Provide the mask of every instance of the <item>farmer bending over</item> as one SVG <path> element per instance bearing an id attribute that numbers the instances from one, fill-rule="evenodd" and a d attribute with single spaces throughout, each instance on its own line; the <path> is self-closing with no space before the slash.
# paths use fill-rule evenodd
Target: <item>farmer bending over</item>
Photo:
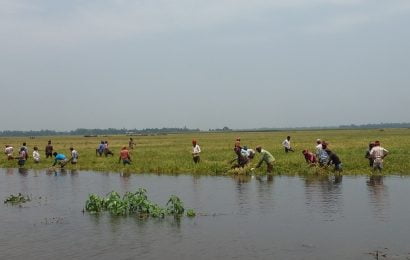
<path id="1" fill-rule="evenodd" d="M 13 147 L 9 145 L 5 145 L 5 149 L 4 152 L 7 156 L 8 161 L 9 160 L 12 160 L 14 158 L 13 155 L 13 151 L 14 151 Z"/>
<path id="2" fill-rule="evenodd" d="M 317 159 L 315 155 L 316 154 L 314 154 L 308 150 L 303 150 L 302 153 L 303 154 L 306 161 L 306 163 L 307 163 L 312 166 L 316 165 L 317 161 Z"/>
<path id="3" fill-rule="evenodd" d="M 340 159 L 335 153 L 328 149 L 326 149 L 326 151 L 329 157 L 328 163 L 327 165 L 333 164 L 334 166 L 334 170 L 339 172 L 342 171 L 342 164 Z"/>
<path id="4" fill-rule="evenodd" d="M 119 164 L 120 163 L 122 159 L 123 165 L 130 164 L 131 164 L 131 158 L 128 150 L 126 146 L 124 146 L 120 152 L 119 160 Z"/>
<path id="5" fill-rule="evenodd" d="M 257 146 L 255 150 L 259 153 L 261 154 L 261 158 L 259 162 L 256 167 L 257 168 L 258 168 L 263 164 L 261 163 L 265 162 L 267 166 L 267 172 L 270 173 L 272 172 L 273 168 L 273 163 L 275 162 L 275 158 L 272 155 L 272 154 L 267 151 L 263 149 L 262 148 L 261 146 Z"/>
<path id="6" fill-rule="evenodd" d="M 55 158 L 54 162 L 52 166 L 56 166 L 54 165 L 59 164 L 61 168 L 63 168 L 67 162 L 66 156 L 64 154 L 60 154 L 56 152 L 53 153 L 53 154 Z"/>

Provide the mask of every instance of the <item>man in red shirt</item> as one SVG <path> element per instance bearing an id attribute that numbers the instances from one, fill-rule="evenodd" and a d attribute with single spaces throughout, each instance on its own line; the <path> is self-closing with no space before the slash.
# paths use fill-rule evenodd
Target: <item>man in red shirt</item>
<path id="1" fill-rule="evenodd" d="M 119 160 L 119 164 L 120 163 L 122 159 L 122 161 L 124 165 L 132 163 L 131 162 L 131 158 L 129 152 L 125 146 L 124 146 L 120 152 Z"/>

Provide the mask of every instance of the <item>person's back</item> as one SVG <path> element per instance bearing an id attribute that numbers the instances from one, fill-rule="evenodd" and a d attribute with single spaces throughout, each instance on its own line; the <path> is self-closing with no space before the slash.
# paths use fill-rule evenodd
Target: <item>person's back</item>
<path id="1" fill-rule="evenodd" d="M 60 153 L 61 154 L 57 154 L 55 157 L 56 160 L 65 160 L 66 158 L 66 156 L 65 155 Z"/>
<path id="2" fill-rule="evenodd" d="M 40 161 L 40 154 L 37 147 L 34 147 L 33 154 L 33 158 L 35 163 L 39 163 Z"/>
<path id="3" fill-rule="evenodd" d="M 79 154 L 78 156 L 78 152 L 73 148 L 70 148 L 71 152 L 71 162 L 72 164 L 76 164 L 78 160 Z"/>
<path id="4" fill-rule="evenodd" d="M 124 146 L 120 152 L 119 162 L 121 162 L 121 159 L 124 165 L 126 164 L 130 164 L 131 160 L 130 153 L 129 155 L 129 150 Z"/>
<path id="5" fill-rule="evenodd" d="M 275 159 L 271 153 L 266 150 L 262 149 L 261 150 L 261 155 L 262 157 L 261 161 L 265 161 L 267 163 L 271 163 L 275 161 Z"/>
<path id="6" fill-rule="evenodd" d="M 370 152 L 370 156 L 374 159 L 383 159 L 386 153 L 387 155 L 388 151 L 382 147 L 380 146 L 375 146 L 375 148 L 374 146 Z"/>
<path id="7" fill-rule="evenodd" d="M 322 167 L 323 166 L 327 164 L 329 160 L 329 156 L 326 150 L 326 146 L 322 145 L 322 150 L 321 148 L 318 152 L 318 157 L 319 163 Z"/>
<path id="8" fill-rule="evenodd" d="M 53 146 L 51 145 L 51 141 L 48 141 L 48 143 L 46 147 L 45 148 L 45 152 L 46 158 L 52 157 L 53 153 Z"/>

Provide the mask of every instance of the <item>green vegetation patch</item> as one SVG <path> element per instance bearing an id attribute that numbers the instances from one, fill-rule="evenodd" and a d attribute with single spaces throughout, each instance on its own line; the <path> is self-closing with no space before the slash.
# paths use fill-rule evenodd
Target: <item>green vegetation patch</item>
<path id="1" fill-rule="evenodd" d="M 4 201 L 5 204 L 10 204 L 14 205 L 21 204 L 26 202 L 31 201 L 31 199 L 30 197 L 26 195 L 21 195 L 23 194 L 19 193 L 16 195 L 12 195 L 14 194 L 9 195 Z"/>
<path id="2" fill-rule="evenodd" d="M 122 197 L 115 191 L 110 192 L 106 197 L 101 197 L 95 194 L 90 194 L 88 199 L 85 204 L 85 211 L 95 214 L 106 211 L 114 215 L 121 216 L 130 216 L 135 215 L 141 217 L 163 218 L 168 215 L 179 217 L 183 215 L 185 211 L 184 205 L 180 198 L 174 195 L 170 197 L 165 208 L 149 200 L 148 198 L 146 189 L 140 188 L 134 192 L 126 192 Z M 187 216 L 195 216 L 195 211 L 191 209 L 187 211 Z"/>

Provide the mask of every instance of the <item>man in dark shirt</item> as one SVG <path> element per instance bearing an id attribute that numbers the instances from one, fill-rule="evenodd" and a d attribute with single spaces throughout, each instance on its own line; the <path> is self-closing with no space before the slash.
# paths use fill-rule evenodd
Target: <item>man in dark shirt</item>
<path id="1" fill-rule="evenodd" d="M 45 152 L 46 158 L 53 157 L 53 146 L 51 144 L 51 140 L 49 140 L 47 146 L 45 148 Z"/>
<path id="2" fill-rule="evenodd" d="M 337 171 L 342 171 L 342 164 L 340 159 L 335 153 L 328 149 L 326 149 L 326 151 L 328 154 L 329 158 L 328 165 L 333 164 L 334 166 L 334 170 Z"/>

